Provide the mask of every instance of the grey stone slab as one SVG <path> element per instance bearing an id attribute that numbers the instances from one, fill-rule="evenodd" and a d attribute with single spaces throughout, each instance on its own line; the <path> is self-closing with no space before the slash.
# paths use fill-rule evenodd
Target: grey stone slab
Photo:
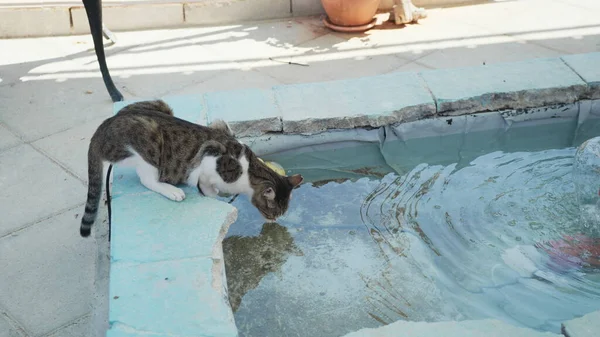
<path id="1" fill-rule="evenodd" d="M 287 17 L 291 15 L 289 0 L 220 0 L 216 1 L 193 2 L 184 4 L 185 20 L 185 24 L 212 24 L 227 23 L 254 20 L 261 20 Z"/>
<path id="2" fill-rule="evenodd" d="M 325 13 L 324 9 L 322 5 L 321 0 L 291 0 L 292 12 L 294 16 L 302 16 L 322 14 Z"/>
<path id="3" fill-rule="evenodd" d="M 10 148 L 22 143 L 19 139 L 8 130 L 4 125 L 0 124 L 0 151 Z"/>
<path id="4" fill-rule="evenodd" d="M 208 93 L 204 95 L 207 109 L 208 123 L 216 119 L 222 119 L 228 122 L 236 137 L 257 136 L 269 132 L 282 132 L 281 113 L 276 104 L 273 90 L 269 89 L 245 89 L 243 90 L 227 91 Z"/>
<path id="5" fill-rule="evenodd" d="M 147 262 L 182 259 L 194 257 L 215 257 L 216 251 L 221 255 L 220 248 L 215 250 L 215 245 L 219 245 L 225 234 L 230 224 L 234 222 L 237 216 L 237 211 L 233 206 L 218 200 L 202 196 L 193 188 L 185 188 L 186 199 L 178 204 L 154 192 L 142 195 L 136 194 L 131 194 L 115 197 L 112 204 L 111 261 Z M 121 181 L 115 181 L 115 185 L 121 185 Z"/>
<path id="6" fill-rule="evenodd" d="M 516 327 L 498 320 L 490 319 L 484 320 L 460 321 L 434 322 L 436 323 L 421 322 L 398 321 L 388 325 L 378 328 L 371 328 L 363 329 L 346 335 L 343 337 L 393 337 L 397 336 L 424 337 L 454 336 L 467 337 L 539 337 L 562 337 L 561 335 L 548 332 L 541 332 L 526 328 Z"/>
<path id="7" fill-rule="evenodd" d="M 106 119 L 100 118 L 52 135 L 41 139 L 31 144 L 53 159 L 59 162 L 71 172 L 84 182 L 88 181 L 87 166 L 87 154 L 90 140 L 97 127 Z"/>
<path id="8" fill-rule="evenodd" d="M 369 46 L 377 46 L 381 43 L 385 45 L 388 41 L 384 39 L 373 41 L 371 36 L 367 42 L 350 35 L 328 31 L 323 33 L 319 27 L 314 38 L 302 43 L 294 44 L 294 48 L 286 47 L 286 43 L 279 43 L 283 48 L 279 49 L 280 54 L 270 54 L 261 61 L 254 64 L 255 69 L 274 78 L 285 84 L 309 83 L 325 81 L 341 80 L 386 74 L 405 64 L 409 61 L 392 54 L 363 49 Z M 306 25 L 305 29 L 310 31 L 309 26 L 315 26 L 313 21 L 310 25 Z M 289 61 L 295 63 L 290 65 Z M 271 61 L 267 57 L 272 57 Z"/>
<path id="9" fill-rule="evenodd" d="M 106 26 L 115 31 L 124 30 L 137 30 L 153 28 L 164 28 L 177 26 L 181 26 L 184 22 L 183 7 L 183 3 L 148 3 L 142 4 L 130 3 L 126 5 L 118 4 L 111 4 L 105 1 L 103 8 L 103 22 Z M 85 10 L 82 6 L 81 8 L 71 8 L 71 14 L 74 34 L 89 34 L 89 24 Z"/>
<path id="10" fill-rule="evenodd" d="M 0 302 L 3 307 L 9 308 L 12 315 L 33 335 L 37 336 L 49 333 L 90 312 L 94 271 L 94 242 L 80 238 L 78 229 L 80 218 L 75 216 L 83 211 L 78 209 L 65 212 L 26 229 L 0 239 L 0 265 L 3 266 L 0 275 Z"/>
<path id="11" fill-rule="evenodd" d="M 562 56 L 562 59 L 580 76 L 590 85 L 588 96 L 593 99 L 597 99 L 600 98 L 600 52 L 592 53 Z"/>
<path id="12" fill-rule="evenodd" d="M 9 322 L 8 323 L 8 319 L 1 311 L 0 314 L 0 337 L 25 337 L 24 332 L 13 325 Z"/>
<path id="13" fill-rule="evenodd" d="M 32 141 L 70 128 L 97 118 L 110 116 L 112 111 L 112 104 L 101 79 L 96 78 L 88 79 L 68 79 L 63 82 L 40 80 L 31 80 L 4 87 L 0 91 L 0 118 L 2 122 L 26 141 Z"/>
<path id="14" fill-rule="evenodd" d="M 61 328 L 44 337 L 85 337 L 90 336 L 91 327 L 90 316 L 83 316 L 85 317 L 76 320 L 76 321 L 72 322 Z"/>
<path id="15" fill-rule="evenodd" d="M 0 38 L 5 38 L 59 35 L 65 35 L 70 33 L 70 16 L 68 7 L 53 7 L 49 8 L 35 7 L 26 7 L 22 8 L 0 8 Z"/>
<path id="16" fill-rule="evenodd" d="M 85 202 L 87 190 L 81 182 L 65 172 L 57 165 L 28 145 L 21 145 L 0 153 L 0 191 L 0 209 L 3 219 L 0 223 L 0 237 L 32 222 Z"/>
<path id="17" fill-rule="evenodd" d="M 231 309 L 223 293 L 222 279 L 215 279 L 216 263 L 223 265 L 223 261 L 206 257 L 138 264 L 130 264 L 118 262 L 111 265 L 110 298 L 110 316 L 111 325 L 108 336 L 138 336 L 146 333 L 150 335 L 234 337 L 238 335 Z M 128 329 L 131 335 L 125 334 Z"/>
<path id="18" fill-rule="evenodd" d="M 596 311 L 575 319 L 563 323 L 562 328 L 564 334 L 568 337 L 596 337 L 600 335 L 600 311 Z"/>
<path id="19" fill-rule="evenodd" d="M 580 98 L 587 90 L 587 84 L 559 58 L 539 59 L 526 61 L 465 68 L 457 68 L 427 71 L 421 73 L 436 100 L 437 106 L 437 112 L 446 115 L 459 115 L 467 113 L 546 106 L 556 104 L 572 103 Z"/>
<path id="20" fill-rule="evenodd" d="M 435 107 L 433 99 L 419 77 L 414 73 L 399 73 L 346 80 L 327 82 L 291 85 L 275 87 L 277 103 L 282 111 L 284 132 L 289 133 L 315 133 L 330 129 L 345 129 L 359 127 L 375 127 L 400 122 L 412 121 L 431 116 L 435 113 Z"/>

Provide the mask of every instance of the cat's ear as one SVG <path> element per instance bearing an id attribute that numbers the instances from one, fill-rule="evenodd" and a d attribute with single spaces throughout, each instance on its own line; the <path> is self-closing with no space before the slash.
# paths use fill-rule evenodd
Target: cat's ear
<path id="1" fill-rule="evenodd" d="M 289 177 L 288 176 L 288 180 L 293 187 L 296 188 L 303 182 L 303 178 L 300 174 L 296 174 Z"/>
<path id="2" fill-rule="evenodd" d="M 274 200 L 275 198 L 275 193 L 273 188 L 272 187 L 268 187 L 263 190 L 263 196 L 268 200 Z"/>

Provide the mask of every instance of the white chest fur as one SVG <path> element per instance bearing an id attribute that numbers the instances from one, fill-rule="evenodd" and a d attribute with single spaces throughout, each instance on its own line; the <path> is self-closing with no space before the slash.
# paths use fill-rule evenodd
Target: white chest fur
<path id="1" fill-rule="evenodd" d="M 253 190 L 250 184 L 248 169 L 249 167 L 249 163 L 245 155 L 243 153 L 238 159 L 242 167 L 242 175 L 235 181 L 231 183 L 228 183 L 223 180 L 217 171 L 217 163 L 218 157 L 210 156 L 205 156 L 198 167 L 193 170 L 190 174 L 187 181 L 188 185 L 195 186 L 199 183 L 204 193 L 209 196 L 215 196 L 219 193 L 236 194 L 245 194 L 251 198 L 253 193 Z"/>

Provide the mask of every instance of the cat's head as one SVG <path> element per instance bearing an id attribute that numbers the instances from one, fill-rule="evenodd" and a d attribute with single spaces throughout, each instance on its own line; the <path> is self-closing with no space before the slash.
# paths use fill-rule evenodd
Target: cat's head
<path id="1" fill-rule="evenodd" d="M 299 173 L 291 176 L 281 176 L 255 157 L 250 160 L 249 174 L 253 191 L 251 199 L 252 204 L 256 207 L 264 218 L 269 221 L 274 221 L 285 214 L 288 208 L 293 189 L 297 188 L 302 183 L 303 178 Z"/>

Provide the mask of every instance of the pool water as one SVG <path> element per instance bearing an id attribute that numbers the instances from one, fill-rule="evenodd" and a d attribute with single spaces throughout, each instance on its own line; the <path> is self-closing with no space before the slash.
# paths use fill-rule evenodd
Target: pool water
<path id="1" fill-rule="evenodd" d="M 569 140 L 569 146 L 555 146 L 561 142 L 546 142 L 551 148 L 532 143 L 519 147 L 493 146 L 455 161 L 420 157 L 421 163 L 408 164 L 406 160 L 373 169 L 328 172 L 305 170 L 310 181 L 295 190 L 289 211 L 278 223 L 265 224 L 258 213 L 245 198 L 238 198 L 234 204 L 240 212 L 223 243 L 229 295 L 240 336 L 338 336 L 367 327 L 378 327 L 398 320 L 437 321 L 493 318 L 543 331 L 559 332 L 561 322 L 600 309 L 600 243 L 597 228 L 581 221 L 572 171 L 577 144 Z M 540 139 L 548 139 L 548 126 L 534 127 Z M 583 138 L 600 135 L 600 129 L 593 128 Z M 391 153 L 407 144 L 387 144 Z M 560 128 L 568 132 L 573 124 L 565 122 Z M 298 153 L 295 163 L 308 162 Z M 354 157 L 360 156 L 364 148 L 357 148 Z M 556 131 L 551 137 L 565 138 Z M 530 141 L 532 132 L 525 133 Z"/>

